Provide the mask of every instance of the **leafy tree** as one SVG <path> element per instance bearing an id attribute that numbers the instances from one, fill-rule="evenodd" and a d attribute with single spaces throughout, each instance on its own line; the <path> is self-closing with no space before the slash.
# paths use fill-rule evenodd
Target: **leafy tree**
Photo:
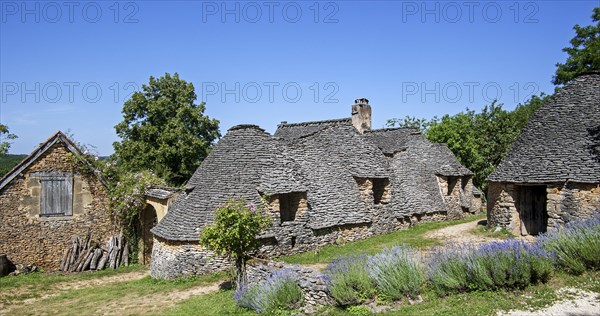
<path id="1" fill-rule="evenodd" d="M 0 154 L 6 154 L 10 148 L 11 144 L 10 140 L 16 139 L 17 137 L 16 135 L 9 133 L 9 129 L 6 125 L 0 124 Z M 6 140 L 1 140 L 4 138 Z"/>
<path id="2" fill-rule="evenodd" d="M 216 254 L 227 257 L 235 262 L 237 273 L 236 282 L 238 286 L 245 280 L 245 272 L 246 262 L 252 253 L 259 249 L 260 243 L 257 238 L 261 231 L 267 228 L 271 225 L 271 218 L 264 214 L 266 207 L 264 204 L 258 207 L 253 204 L 248 204 L 242 200 L 233 200 L 228 202 L 217 210 L 214 219 L 214 223 L 208 226 L 204 227 L 200 237 L 200 244 L 208 249 L 213 250 Z"/>
<path id="3" fill-rule="evenodd" d="M 173 185 L 181 185 L 189 178 L 208 154 L 212 143 L 220 136 L 219 129 L 219 121 L 204 115 L 205 103 L 195 104 L 196 96 L 193 85 L 179 78 L 177 72 L 172 76 L 167 73 L 161 78 L 150 77 L 149 84 L 142 86 L 142 91 L 135 92 L 130 99 L 125 102 L 123 109 L 124 120 L 115 126 L 117 134 L 123 141 L 112 143 L 119 162 L 125 170 L 132 171 L 152 170 L 155 174 Z"/>
<path id="4" fill-rule="evenodd" d="M 570 40 L 571 47 L 566 47 L 562 50 L 569 55 L 565 63 L 556 63 L 557 68 L 552 82 L 557 85 L 564 85 L 582 72 L 593 70 L 600 70 L 600 6 L 593 9 L 592 20 L 597 23 L 583 27 L 576 24 L 573 28 L 576 33 L 575 37 Z"/>

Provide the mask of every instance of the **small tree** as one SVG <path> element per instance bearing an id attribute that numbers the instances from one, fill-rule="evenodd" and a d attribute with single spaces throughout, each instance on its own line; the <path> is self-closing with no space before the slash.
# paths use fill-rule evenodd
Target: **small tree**
<path id="1" fill-rule="evenodd" d="M 251 254 L 259 249 L 260 243 L 257 238 L 261 231 L 267 228 L 271 225 L 271 218 L 264 214 L 265 207 L 264 203 L 258 207 L 251 203 L 247 203 L 243 200 L 231 200 L 217 210 L 214 219 L 214 223 L 208 226 L 204 227 L 200 237 L 200 244 L 205 247 L 213 251 L 218 255 L 224 256 L 235 261 L 236 271 L 236 286 L 239 286 L 245 280 L 246 274 L 246 262 L 250 258 Z"/>

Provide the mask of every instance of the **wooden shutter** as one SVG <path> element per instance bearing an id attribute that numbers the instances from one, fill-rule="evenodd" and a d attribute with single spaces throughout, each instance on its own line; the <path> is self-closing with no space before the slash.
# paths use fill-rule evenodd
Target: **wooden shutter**
<path id="1" fill-rule="evenodd" d="M 41 200 L 40 211 L 41 215 L 53 216 L 60 215 L 72 215 L 73 180 L 71 175 L 62 173 L 43 173 L 40 178 L 41 184 Z"/>

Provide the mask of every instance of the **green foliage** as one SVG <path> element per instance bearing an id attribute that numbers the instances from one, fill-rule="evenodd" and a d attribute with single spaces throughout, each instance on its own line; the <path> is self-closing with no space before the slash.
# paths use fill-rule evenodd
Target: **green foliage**
<path id="1" fill-rule="evenodd" d="M 600 7 L 593 8 L 592 20 L 595 24 L 583 27 L 576 24 L 573 28 L 576 33 L 575 37 L 570 40 L 571 47 L 566 47 L 562 50 L 567 53 L 568 57 L 565 63 L 556 63 L 557 68 L 552 82 L 557 85 L 564 85 L 578 75 L 586 71 L 595 70 L 600 70 Z"/>
<path id="2" fill-rule="evenodd" d="M 27 157 L 27 155 L 5 154 L 0 154 L 0 177 L 3 177 L 7 173 L 26 157 Z"/>
<path id="3" fill-rule="evenodd" d="M 402 119 L 396 118 L 388 119 L 386 123 L 387 127 L 393 127 L 414 128 L 420 131 L 424 131 L 428 128 L 429 122 L 427 119 L 421 118 L 412 117 L 407 115 Z"/>
<path id="4" fill-rule="evenodd" d="M 145 196 L 145 192 L 151 187 L 157 185 L 164 185 L 165 182 L 149 171 L 144 171 L 140 172 L 132 173 L 125 172 L 119 175 L 117 182 L 112 185 L 109 192 L 111 209 L 112 213 L 124 227 L 129 227 L 138 219 L 140 214 L 146 207 Z"/>
<path id="5" fill-rule="evenodd" d="M 112 144 L 119 162 L 125 170 L 135 172 L 143 170 L 151 170 L 158 176 L 173 185 L 180 185 L 189 179 L 204 158 L 208 155 L 211 144 L 220 136 L 218 128 L 219 121 L 204 115 L 205 103 L 194 104 L 197 97 L 192 84 L 180 79 L 177 73 L 172 76 L 167 73 L 161 78 L 150 77 L 148 85 L 142 85 L 142 91 L 136 92 L 125 103 L 122 109 L 124 120 L 115 126 L 117 134 L 122 140 Z"/>
<path id="6" fill-rule="evenodd" d="M 258 205 L 252 203 L 248 204 L 243 200 L 230 200 L 224 205 L 216 210 L 214 217 L 214 223 L 203 228 L 200 237 L 200 244 L 208 249 L 213 250 L 216 254 L 230 258 L 236 262 L 237 274 L 237 285 L 239 286 L 245 277 L 245 268 L 246 260 L 250 258 L 251 253 L 259 249 L 260 243 L 257 237 L 260 232 L 271 226 L 272 220 L 265 214 L 266 206 L 264 202 Z"/>
<path id="7" fill-rule="evenodd" d="M 486 179 L 495 169 L 509 150 L 531 117 L 543 103 L 547 97 L 543 94 L 539 96 L 532 96 L 525 104 L 520 104 L 512 111 L 505 110 L 502 105 L 495 102 L 486 106 L 479 112 L 467 109 L 463 112 L 453 115 L 445 115 L 440 118 L 435 117 L 426 123 L 424 119 L 406 118 L 402 120 L 392 119 L 388 121 L 388 126 L 399 126 L 412 127 L 416 124 L 420 125 L 424 136 L 430 141 L 436 143 L 445 143 L 461 163 L 474 173 L 473 179 L 476 186 L 481 188 L 484 192 L 488 191 Z"/>
<path id="8" fill-rule="evenodd" d="M 0 154 L 4 154 L 8 153 L 9 148 L 10 150 L 11 143 L 10 141 L 15 139 L 18 137 L 15 135 L 10 133 L 9 130 L 8 126 L 1 124 L 0 125 Z"/>

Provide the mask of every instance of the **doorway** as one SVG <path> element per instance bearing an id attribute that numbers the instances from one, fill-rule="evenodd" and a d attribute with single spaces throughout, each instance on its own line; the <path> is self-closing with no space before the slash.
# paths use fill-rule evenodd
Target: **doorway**
<path id="1" fill-rule="evenodd" d="M 521 186 L 519 194 L 519 211 L 521 222 L 521 235 L 537 235 L 546 232 L 548 223 L 546 186 Z"/>
<path id="2" fill-rule="evenodd" d="M 148 204 L 142 213 L 140 218 L 141 224 L 141 236 L 142 246 L 140 250 L 139 256 L 139 260 L 142 264 L 146 265 L 150 264 L 152 252 L 153 242 L 153 235 L 150 230 L 157 224 L 158 220 L 156 211 L 154 207 Z"/>

